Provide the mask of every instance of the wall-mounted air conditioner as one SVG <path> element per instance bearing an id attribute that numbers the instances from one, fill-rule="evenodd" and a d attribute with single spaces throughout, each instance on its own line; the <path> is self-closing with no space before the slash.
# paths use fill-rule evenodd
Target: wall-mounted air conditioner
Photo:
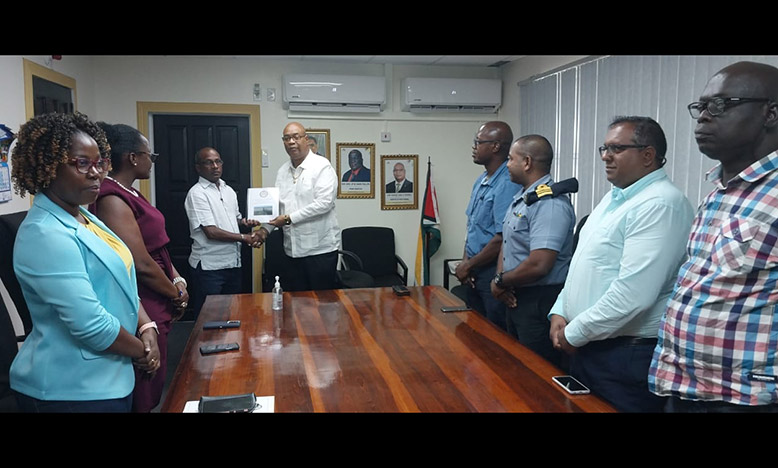
<path id="1" fill-rule="evenodd" d="M 283 108 L 295 111 L 320 112 L 371 112 L 376 113 L 382 111 L 386 101 L 386 91 L 385 78 L 380 76 L 326 75 L 303 74 L 288 74 L 284 76 L 283 93 Z"/>
<path id="2" fill-rule="evenodd" d="M 447 78 L 409 78 L 402 80 L 402 110 L 417 113 L 447 112 L 468 113 L 496 113 L 501 105 L 501 98 L 502 82 L 498 79 L 469 79 Z"/>

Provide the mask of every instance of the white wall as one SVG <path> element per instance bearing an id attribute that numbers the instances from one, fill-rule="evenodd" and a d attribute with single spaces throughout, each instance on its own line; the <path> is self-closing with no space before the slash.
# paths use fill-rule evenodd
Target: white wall
<path id="1" fill-rule="evenodd" d="M 47 56 L 0 56 L 0 115 L 0 122 L 16 133 L 22 124 L 27 120 L 25 115 L 23 58 L 68 76 L 76 80 L 77 101 L 76 106 L 78 110 L 89 115 L 94 111 L 94 88 L 92 76 L 92 59 L 88 57 L 71 56 L 65 57 L 61 60 L 52 60 Z M 29 198 L 23 198 L 14 193 L 11 200 L 0 204 L 0 214 L 20 211 L 29 209 L 30 203 Z"/>
<path id="2" fill-rule="evenodd" d="M 458 116 L 417 116 L 400 110 L 400 82 L 404 76 L 426 76 L 480 78 L 500 78 L 500 69 L 463 67 L 434 67 L 316 62 L 240 57 L 120 57 L 102 56 L 94 59 L 97 118 L 116 123 L 136 124 L 136 101 L 151 101 L 254 104 L 260 105 L 261 147 L 269 154 L 269 167 L 263 169 L 263 185 L 272 185 L 278 168 L 288 158 L 280 138 L 285 124 L 296 120 L 310 128 L 328 128 L 331 132 L 331 155 L 337 142 L 376 143 L 376 197 L 372 199 L 338 199 L 336 203 L 337 217 L 342 228 L 361 225 L 389 226 L 395 230 L 398 253 L 413 271 L 421 210 L 380 210 L 380 154 L 419 154 L 418 185 L 426 181 L 426 161 L 430 156 L 439 200 L 443 244 L 431 263 L 431 282 L 442 285 L 442 259 L 462 256 L 465 227 L 464 211 L 469 197 L 469 189 L 482 168 L 473 164 L 470 156 L 473 135 L 482 122 L 497 118 L 495 114 Z M 385 76 L 388 84 L 386 109 L 379 115 L 345 116 L 341 114 L 324 115 L 292 114 L 282 108 L 282 75 L 293 72 Z M 261 102 L 253 101 L 253 83 L 261 83 L 263 98 Z M 266 102 L 265 88 L 276 88 L 276 102 Z M 391 132 L 392 142 L 381 143 L 381 131 Z M 419 204 L 423 195 L 423 186 L 419 193 Z"/>
<path id="3" fill-rule="evenodd" d="M 431 262 L 431 283 L 442 284 L 442 263 L 445 258 L 459 258 L 462 254 L 465 232 L 465 210 L 473 181 L 482 171 L 482 167 L 474 165 L 471 158 L 472 139 L 479 126 L 487 120 L 506 120 L 519 136 L 519 109 L 517 81 L 571 62 L 581 56 L 547 56 L 527 57 L 500 68 L 433 66 L 411 66 L 317 62 L 240 57 L 132 56 L 64 56 L 62 60 L 50 62 L 51 68 L 77 80 L 77 108 L 93 119 L 136 126 L 136 101 L 146 101 L 254 104 L 260 105 L 261 146 L 269 155 L 269 167 L 263 169 L 263 185 L 272 185 L 278 168 L 287 157 L 280 138 L 284 126 L 291 121 L 298 121 L 307 127 L 331 129 L 331 153 L 337 142 L 363 142 L 376 144 L 376 197 L 372 199 L 338 199 L 336 205 L 337 215 L 342 228 L 360 225 L 390 226 L 395 230 L 398 254 L 407 262 L 413 276 L 420 210 L 380 210 L 380 154 L 419 154 L 419 204 L 423 195 L 427 157 L 431 158 L 441 217 L 442 246 Z M 294 72 L 385 76 L 388 84 L 386 110 L 377 116 L 312 115 L 290 114 L 281 106 L 283 74 Z M 406 76 L 428 77 L 503 78 L 503 107 L 499 114 L 439 115 L 416 115 L 400 111 L 400 82 Z M 22 57 L 0 57 L 0 67 L 4 72 L 0 77 L 0 121 L 16 131 L 24 120 Z M 0 205 L 0 214 L 28 208 L 29 203 L 15 195 L 11 202 Z M 263 99 L 256 103 L 252 96 L 254 83 L 261 83 Z M 276 88 L 276 102 L 266 102 L 266 88 Z M 392 142 L 381 143 L 381 131 L 391 132 Z M 27 58 L 47 67 L 46 57 L 28 57 Z"/>

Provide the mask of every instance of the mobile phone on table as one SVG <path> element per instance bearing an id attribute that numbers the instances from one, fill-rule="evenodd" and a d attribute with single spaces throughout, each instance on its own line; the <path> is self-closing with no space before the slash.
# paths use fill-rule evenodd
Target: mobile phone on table
<path id="1" fill-rule="evenodd" d="M 393 285 L 392 288 L 394 293 L 398 296 L 405 296 L 410 295 L 410 291 L 409 290 L 406 286 L 402 285 Z"/>
<path id="2" fill-rule="evenodd" d="M 470 307 L 466 306 L 462 305 L 464 306 L 444 306 L 439 309 L 444 313 L 448 313 L 465 311 L 472 310 Z"/>
<path id="3" fill-rule="evenodd" d="M 552 380 L 559 385 L 566 391 L 571 394 L 589 394 L 590 390 L 584 385 L 572 376 L 568 375 L 563 375 L 561 376 L 553 376 Z"/>
<path id="4" fill-rule="evenodd" d="M 200 351 L 202 355 L 212 354 L 217 353 L 236 350 L 239 350 L 239 343 L 225 343 L 227 344 L 200 345 Z"/>
<path id="5" fill-rule="evenodd" d="M 211 321 L 203 323 L 203 329 L 214 329 L 235 328 L 240 328 L 240 320 L 228 320 L 226 321 Z"/>

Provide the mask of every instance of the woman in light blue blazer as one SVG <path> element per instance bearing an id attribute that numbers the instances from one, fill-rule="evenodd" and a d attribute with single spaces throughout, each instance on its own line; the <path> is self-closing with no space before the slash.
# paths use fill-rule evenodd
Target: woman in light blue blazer
<path id="1" fill-rule="evenodd" d="M 102 222 L 82 207 L 95 201 L 102 181 L 110 167 L 110 148 L 101 129 L 82 114 L 47 114 L 33 118 L 21 127 L 12 157 L 13 178 L 19 195 L 35 194 L 34 202 L 18 231 L 14 249 L 14 267 L 32 318 L 33 328 L 21 347 L 10 368 L 10 386 L 16 392 L 20 410 L 34 412 L 101 412 L 130 411 L 134 384 L 133 364 L 152 374 L 159 366 L 159 350 L 156 343 L 156 329 L 141 306 L 138 297 L 134 264 L 127 248 Z"/>

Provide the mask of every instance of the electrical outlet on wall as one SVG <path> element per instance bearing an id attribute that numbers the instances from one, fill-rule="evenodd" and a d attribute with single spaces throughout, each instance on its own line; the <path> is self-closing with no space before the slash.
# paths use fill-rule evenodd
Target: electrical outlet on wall
<path id="1" fill-rule="evenodd" d="M 391 140 L 391 136 L 390 132 L 381 132 L 380 137 L 382 142 L 390 142 Z"/>

